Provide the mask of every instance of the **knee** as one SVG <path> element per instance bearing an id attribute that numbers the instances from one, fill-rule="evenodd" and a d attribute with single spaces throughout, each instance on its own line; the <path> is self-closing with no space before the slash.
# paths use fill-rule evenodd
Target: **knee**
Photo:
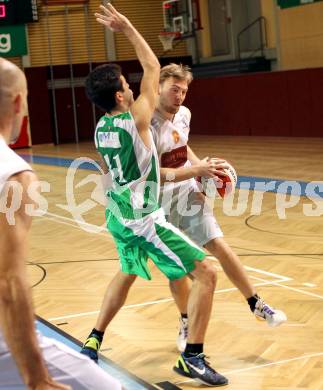
<path id="1" fill-rule="evenodd" d="M 178 285 L 179 281 L 180 280 L 169 280 L 169 287 L 171 292 L 174 293 L 174 292 L 176 293 L 179 287 Z"/>
<path id="2" fill-rule="evenodd" d="M 203 261 L 202 266 L 203 266 L 202 271 L 202 279 L 201 281 L 204 285 L 206 287 L 210 290 L 214 291 L 215 287 L 216 287 L 217 277 L 217 273 L 215 267 L 211 264 L 213 263 L 206 262 L 204 263 Z"/>
<path id="3" fill-rule="evenodd" d="M 212 291 L 214 291 L 216 286 L 217 280 L 217 273 L 216 269 L 212 266 L 208 266 L 207 273 L 208 281 L 207 281 L 209 285 L 210 289 L 212 289 Z"/>

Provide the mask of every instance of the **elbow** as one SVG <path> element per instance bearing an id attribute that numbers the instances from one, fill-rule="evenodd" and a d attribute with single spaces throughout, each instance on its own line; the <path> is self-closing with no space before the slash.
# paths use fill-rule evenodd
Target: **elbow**
<path id="1" fill-rule="evenodd" d="M 0 277 L 0 306 L 7 306 L 12 300 L 12 298 L 10 292 L 10 288 L 9 284 L 8 279 L 4 277 Z"/>
<path id="2" fill-rule="evenodd" d="M 146 64 L 146 68 L 151 70 L 155 72 L 157 71 L 160 72 L 161 66 L 157 58 L 153 59 Z"/>
<path id="3" fill-rule="evenodd" d="M 0 305 L 9 306 L 13 305 L 17 299 L 20 294 L 24 294 L 28 287 L 28 284 L 24 277 L 20 275 L 7 274 L 0 276 Z"/>
<path id="4" fill-rule="evenodd" d="M 157 57 L 155 56 L 149 61 L 151 65 L 151 66 L 157 69 L 160 69 L 161 67 L 160 63 Z"/>

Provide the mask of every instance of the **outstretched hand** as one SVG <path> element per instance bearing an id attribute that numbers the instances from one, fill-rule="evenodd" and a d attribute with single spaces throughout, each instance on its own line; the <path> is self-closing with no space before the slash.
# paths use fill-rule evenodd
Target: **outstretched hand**
<path id="1" fill-rule="evenodd" d="M 115 32 L 119 32 L 124 31 L 127 27 L 131 26 L 131 24 L 129 20 L 123 15 L 116 10 L 110 2 L 106 6 L 100 5 L 100 9 L 102 10 L 104 14 L 99 13 L 95 13 L 96 20 L 100 23 L 107 27 L 112 31 Z"/>

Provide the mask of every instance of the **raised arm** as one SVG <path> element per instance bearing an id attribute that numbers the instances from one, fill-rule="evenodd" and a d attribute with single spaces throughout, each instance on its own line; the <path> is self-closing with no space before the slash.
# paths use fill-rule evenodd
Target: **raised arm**
<path id="1" fill-rule="evenodd" d="M 135 120 L 138 129 L 143 140 L 147 146 L 150 146 L 149 127 L 150 122 L 156 105 L 156 101 L 158 93 L 160 70 L 160 65 L 157 58 L 147 43 L 141 35 L 124 15 L 120 14 L 110 3 L 105 7 L 101 5 L 100 7 L 104 14 L 104 15 L 96 13 L 97 21 L 103 24 L 113 31 L 122 31 L 133 46 L 135 50 L 138 59 L 143 68 L 143 76 L 140 87 L 140 95 L 133 104 L 131 108 L 131 112 Z"/>
<path id="2" fill-rule="evenodd" d="M 34 327 L 34 317 L 30 287 L 27 281 L 25 259 L 26 261 L 26 241 L 31 222 L 31 217 L 27 215 L 25 206 L 34 202 L 28 197 L 26 189 L 36 178 L 32 172 L 23 172 L 12 177 L 11 181 L 17 182 L 17 194 L 22 189 L 22 198 L 20 207 L 14 215 L 14 224 L 9 224 L 5 213 L 0 212 L 0 311 L 0 324 L 7 344 L 15 360 L 24 382 L 29 390 L 67 390 L 71 387 L 61 385 L 52 381 L 42 358 Z M 10 205 L 17 200 L 13 193 L 14 189 L 10 189 L 8 198 L 5 204 Z M 0 203 L 5 202 L 0 193 Z M 2 196 L 7 192 L 3 190 Z"/>

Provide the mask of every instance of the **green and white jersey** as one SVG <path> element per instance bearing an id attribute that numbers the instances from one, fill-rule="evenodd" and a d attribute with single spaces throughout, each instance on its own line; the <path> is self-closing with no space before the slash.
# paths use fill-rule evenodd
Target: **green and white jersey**
<path id="1" fill-rule="evenodd" d="M 151 213 L 159 208 L 158 202 L 160 178 L 159 166 L 157 153 L 152 139 L 151 142 L 151 147 L 147 148 L 140 136 L 135 124 L 134 119 L 130 112 L 126 112 L 113 116 L 103 116 L 98 123 L 95 132 L 95 143 L 97 150 L 101 155 L 105 162 L 109 171 L 110 181 L 110 185 L 106 190 L 106 194 L 108 198 L 108 204 L 107 209 L 111 211 L 116 217 L 130 219 L 139 219 Z"/>

